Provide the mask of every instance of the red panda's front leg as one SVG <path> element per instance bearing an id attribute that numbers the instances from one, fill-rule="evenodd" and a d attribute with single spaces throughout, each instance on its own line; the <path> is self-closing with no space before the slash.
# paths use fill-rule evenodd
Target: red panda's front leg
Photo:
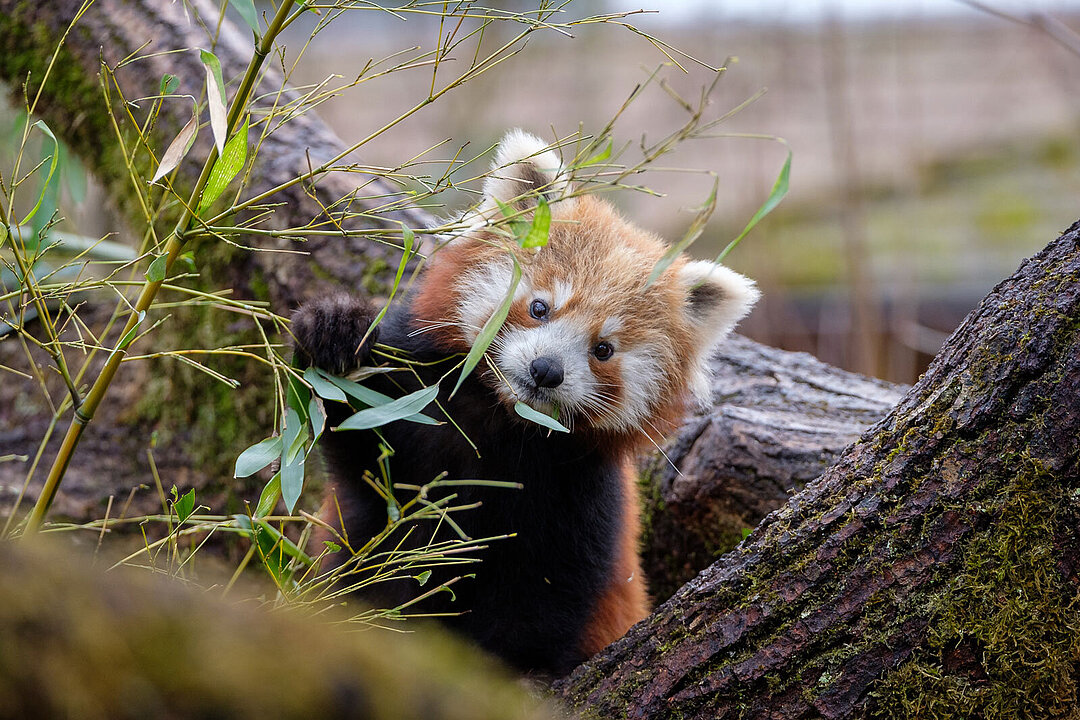
<path id="1" fill-rule="evenodd" d="M 627 463 L 622 472 L 623 496 L 622 524 L 619 535 L 613 567 L 605 589 L 599 597 L 583 632 L 579 648 L 586 657 L 591 657 L 608 645 L 625 634 L 629 628 L 647 616 L 650 610 L 650 602 L 645 578 L 641 568 L 639 552 L 640 532 L 640 505 L 638 501 L 636 479 L 632 464 Z"/>
<path id="2" fill-rule="evenodd" d="M 296 355 L 301 367 L 313 366 L 335 375 L 344 375 L 368 362 L 371 348 L 377 340 L 378 328 L 364 339 L 376 314 L 370 304 L 364 299 L 343 293 L 338 293 L 314 300 L 304 305 L 294 314 L 290 329 L 296 341 Z"/>

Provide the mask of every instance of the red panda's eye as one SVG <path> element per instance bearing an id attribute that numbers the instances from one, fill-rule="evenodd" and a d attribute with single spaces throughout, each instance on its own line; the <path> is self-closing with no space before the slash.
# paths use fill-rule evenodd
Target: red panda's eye
<path id="1" fill-rule="evenodd" d="M 594 346 L 593 353 L 598 360 L 603 361 L 610 359 L 614 353 L 614 348 L 609 342 L 603 341 Z"/>
<path id="2" fill-rule="evenodd" d="M 534 299 L 531 303 L 529 309 L 530 314 L 533 318 L 542 320 L 546 318 L 549 312 L 549 307 L 547 303 L 539 299 Z"/>

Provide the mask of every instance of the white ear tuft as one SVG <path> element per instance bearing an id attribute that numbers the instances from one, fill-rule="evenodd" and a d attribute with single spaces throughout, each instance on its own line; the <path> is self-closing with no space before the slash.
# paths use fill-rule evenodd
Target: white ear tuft
<path id="1" fill-rule="evenodd" d="M 679 272 L 680 280 L 687 289 L 687 301 L 686 312 L 691 322 L 701 333 L 701 345 L 706 352 L 722 340 L 751 309 L 760 296 L 754 281 L 724 266 L 707 261 L 688 261 Z"/>
<path id="2" fill-rule="evenodd" d="M 537 202 L 537 194 L 543 195 L 549 203 L 562 196 L 567 190 L 569 185 L 558 157 L 546 142 L 519 129 L 513 129 L 506 134 L 498 146 L 492 169 L 484 184 L 484 199 L 480 208 L 481 212 L 498 209 L 495 200 L 522 210 L 534 207 Z"/>
<path id="3" fill-rule="evenodd" d="M 698 333 L 696 356 L 691 360 L 690 381 L 691 390 L 701 404 L 706 405 L 710 397 L 710 373 L 707 363 L 711 351 L 735 326 L 739 320 L 746 316 L 760 295 L 752 280 L 724 266 L 707 261 L 688 261 L 678 272 L 679 279 L 687 291 L 685 311 L 691 324 Z"/>

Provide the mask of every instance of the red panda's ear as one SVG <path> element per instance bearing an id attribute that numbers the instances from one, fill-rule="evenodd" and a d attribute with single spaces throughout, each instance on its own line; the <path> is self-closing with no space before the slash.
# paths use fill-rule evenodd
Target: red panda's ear
<path id="1" fill-rule="evenodd" d="M 536 206 L 541 195 L 549 204 L 561 198 L 569 189 L 569 182 L 558 157 L 546 142 L 519 129 L 508 131 L 498 146 L 491 171 L 484 184 L 484 197 L 480 209 L 483 214 L 489 210 L 498 211 L 498 201 L 519 210 L 529 210 Z"/>
<path id="2" fill-rule="evenodd" d="M 706 261 L 690 261 L 677 270 L 680 282 L 686 290 L 686 302 L 684 311 L 696 336 L 695 346 L 689 361 L 689 383 L 692 393 L 704 405 L 709 401 L 711 389 L 710 374 L 707 362 L 711 351 L 750 310 L 761 294 L 752 280 L 723 266 Z"/>
<path id="3" fill-rule="evenodd" d="M 679 271 L 680 280 L 687 291 L 686 313 L 692 325 L 699 334 L 701 350 L 707 351 L 720 341 L 733 329 L 737 322 L 747 315 L 761 294 L 752 280 L 724 266 L 707 261 L 688 261 Z"/>

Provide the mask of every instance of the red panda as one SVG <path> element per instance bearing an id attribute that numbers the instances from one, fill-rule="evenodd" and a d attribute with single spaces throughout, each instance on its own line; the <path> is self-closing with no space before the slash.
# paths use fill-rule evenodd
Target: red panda
<path id="1" fill-rule="evenodd" d="M 373 432 L 329 432 L 322 441 L 331 483 L 323 517 L 360 544 L 387 528 L 387 503 L 362 477 L 377 468 L 381 443 L 393 449 L 387 466 L 394 484 L 421 486 L 445 472 L 448 479 L 520 482 L 521 490 L 465 485 L 454 487 L 456 505 L 480 504 L 453 517 L 472 539 L 513 533 L 479 551 L 476 567 L 435 568 L 433 582 L 469 572 L 450 592 L 431 595 L 409 609 L 446 615 L 444 621 L 520 670 L 557 677 L 616 639 L 649 612 L 648 594 L 638 558 L 639 523 L 633 459 L 639 449 L 674 429 L 691 401 L 708 399 L 708 355 L 759 297 L 752 281 L 720 265 L 678 257 L 650 285 L 648 278 L 668 248 L 661 239 L 628 223 L 606 202 L 592 195 L 574 195 L 558 158 L 541 140 L 514 130 L 502 140 L 479 207 L 463 219 L 469 227 L 434 253 L 404 302 L 397 302 L 377 329 L 378 342 L 407 352 L 420 379 L 405 373 L 377 375 L 364 382 L 391 396 L 441 382 L 438 412 L 433 404 L 426 412 L 447 423 L 437 426 L 398 421 Z M 340 374 L 372 362 L 370 341 L 358 348 L 374 316 L 369 304 L 357 297 L 333 296 L 304 305 L 293 318 L 292 329 L 300 362 Z M 548 244 L 536 250 L 511 247 L 490 222 L 502 214 L 499 204 L 532 213 L 541 195 L 550 204 L 551 220 Z M 523 270 L 508 315 L 483 360 L 451 398 L 457 372 L 451 372 L 506 296 L 514 270 L 511 250 Z M 414 579 L 370 584 L 362 599 L 393 607 L 425 593 Z M 518 416 L 512 408 L 519 401 L 549 415 L 555 411 L 571 433 L 553 433 Z M 417 547 L 452 536 L 446 522 L 401 532 L 403 547 Z"/>

